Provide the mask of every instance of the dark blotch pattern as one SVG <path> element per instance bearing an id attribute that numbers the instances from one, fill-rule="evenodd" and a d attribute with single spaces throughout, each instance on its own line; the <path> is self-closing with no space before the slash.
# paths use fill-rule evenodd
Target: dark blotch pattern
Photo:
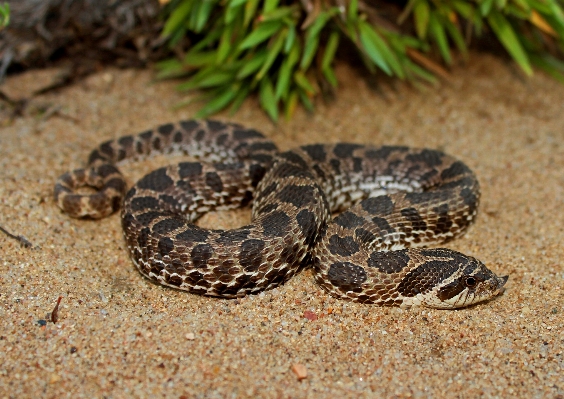
<path id="1" fill-rule="evenodd" d="M 146 189 L 155 191 L 159 192 L 164 191 L 171 187 L 175 182 L 167 175 L 167 171 L 165 168 L 161 168 L 154 171 L 145 176 L 140 180 L 138 181 L 137 186 L 142 189 Z"/>
<path id="2" fill-rule="evenodd" d="M 178 171 L 181 178 L 190 178 L 200 176 L 202 173 L 202 164 L 198 162 L 184 162 L 178 164 Z"/>
<path id="3" fill-rule="evenodd" d="M 356 144 L 345 143 L 342 143 L 335 145 L 333 152 L 338 158 L 346 158 L 351 157 L 354 151 L 363 146 Z"/>
<path id="4" fill-rule="evenodd" d="M 334 285 L 344 292 L 350 291 L 354 292 L 358 292 L 362 291 L 362 285 L 367 279 L 366 273 L 362 267 L 348 262 L 338 262 L 331 265 L 328 272 L 328 280 Z"/>
<path id="5" fill-rule="evenodd" d="M 235 243 L 241 242 L 246 239 L 250 233 L 250 230 L 245 228 L 242 228 L 234 230 L 227 230 L 220 233 L 220 235 L 216 241 L 220 244 L 225 245 L 231 245 Z"/>
<path id="6" fill-rule="evenodd" d="M 391 153 L 396 152 L 407 152 L 409 147 L 397 146 L 382 146 L 381 148 L 366 151 L 364 155 L 368 158 L 385 160 L 389 157 Z"/>
<path id="7" fill-rule="evenodd" d="M 455 262 L 445 262 L 438 260 L 433 260 L 422 264 L 407 274 L 399 285 L 398 288 L 398 292 L 405 297 L 413 297 L 420 293 L 424 294 L 428 292 L 440 282 L 449 277 L 458 269 L 459 265 Z"/>
<path id="8" fill-rule="evenodd" d="M 314 202 L 314 192 L 315 188 L 311 186 L 306 186 L 288 185 L 283 188 L 278 194 L 278 198 L 280 201 L 293 204 L 295 207 L 300 208 L 304 207 Z"/>
<path id="9" fill-rule="evenodd" d="M 193 264 L 195 268 L 207 268 L 207 263 L 212 256 L 214 251 L 210 244 L 199 244 L 194 247 L 191 252 L 191 257 Z"/>
<path id="10" fill-rule="evenodd" d="M 205 179 L 206 185 L 216 192 L 221 192 L 223 189 L 223 184 L 220 177 L 217 173 L 213 172 L 207 172 L 206 175 Z"/>
<path id="11" fill-rule="evenodd" d="M 211 120 L 207 120 L 207 125 L 209 130 L 213 132 L 219 131 L 225 129 L 226 127 L 227 126 L 223 123 L 218 121 Z"/>
<path id="12" fill-rule="evenodd" d="M 478 198 L 473 191 L 469 188 L 465 188 L 461 190 L 460 195 L 464 202 L 470 209 L 471 212 L 475 211 L 476 208 L 478 203 Z"/>
<path id="13" fill-rule="evenodd" d="M 114 155 L 114 150 L 111 144 L 112 144 L 112 141 L 106 141 L 99 146 L 100 152 L 101 152 L 107 156 L 107 159 L 112 159 Z"/>
<path id="14" fill-rule="evenodd" d="M 142 225 L 145 226 L 149 226 L 152 222 L 154 220 L 159 217 L 163 215 L 162 212 L 156 211 L 150 211 L 136 216 L 137 221 Z"/>
<path id="15" fill-rule="evenodd" d="M 364 210 L 372 215 L 379 216 L 386 216 L 392 213 L 394 209 L 394 204 L 392 200 L 387 196 L 380 196 L 376 197 L 371 197 L 366 199 L 361 202 L 361 205 Z"/>
<path id="16" fill-rule="evenodd" d="M 256 187 L 260 181 L 264 176 L 266 172 L 266 169 L 262 165 L 254 164 L 250 166 L 249 174 L 251 179 L 251 183 L 253 187 Z"/>
<path id="17" fill-rule="evenodd" d="M 361 158 L 355 157 L 353 159 L 353 171 L 357 173 L 362 171 L 363 161 Z"/>
<path id="18" fill-rule="evenodd" d="M 282 153 L 278 155 L 280 156 L 278 157 L 285 159 L 290 162 L 299 166 L 304 169 L 308 169 L 309 167 L 305 160 L 299 155 L 294 152 L 290 151 Z"/>
<path id="19" fill-rule="evenodd" d="M 181 205 L 179 199 L 176 198 L 172 196 L 164 194 L 162 194 L 158 196 L 159 200 L 166 204 L 167 204 L 174 208 L 180 208 Z"/>
<path id="20" fill-rule="evenodd" d="M 141 229 L 137 238 L 137 241 L 140 248 L 145 248 L 147 247 L 149 243 L 149 239 L 150 229 L 145 227 L 146 228 Z"/>
<path id="21" fill-rule="evenodd" d="M 216 144 L 219 146 L 224 146 L 227 141 L 229 137 L 229 135 L 227 134 L 220 134 L 216 139 Z M 205 135 L 206 134 L 202 134 L 202 139 Z"/>
<path id="22" fill-rule="evenodd" d="M 164 136 L 167 136 L 171 135 L 174 130 L 174 125 L 170 123 L 171 124 L 167 124 L 159 126 L 158 129 L 157 129 L 160 134 Z"/>
<path id="23" fill-rule="evenodd" d="M 261 133 L 255 130 L 251 129 L 237 129 L 233 131 L 233 136 L 235 140 L 240 141 L 253 138 L 260 138 L 264 137 Z"/>
<path id="24" fill-rule="evenodd" d="M 120 174 L 119 170 L 114 166 L 110 164 L 103 164 L 96 168 L 97 173 L 100 177 L 105 178 L 113 174 Z"/>
<path id="25" fill-rule="evenodd" d="M 107 182 L 106 181 L 105 188 L 110 188 L 114 189 L 119 192 L 124 192 L 126 188 L 126 184 L 124 180 L 120 177 L 115 177 L 117 178 L 113 178 Z"/>
<path id="26" fill-rule="evenodd" d="M 406 160 L 412 162 L 417 162 L 415 163 L 421 162 L 429 167 L 434 167 L 440 165 L 442 161 L 444 154 L 438 151 L 434 150 L 425 149 L 420 152 L 414 154 L 410 154 L 406 156 Z"/>
<path id="27" fill-rule="evenodd" d="M 359 245 L 354 241 L 353 237 L 349 236 L 342 238 L 337 235 L 330 236 L 328 248 L 330 252 L 334 255 L 345 256 L 350 256 L 359 251 Z"/>
<path id="28" fill-rule="evenodd" d="M 318 166 L 320 165 L 314 165 L 313 168 L 317 175 L 320 179 L 324 180 L 326 179 L 326 175 L 323 170 Z"/>
<path id="29" fill-rule="evenodd" d="M 367 262 L 367 266 L 376 268 L 380 271 L 387 274 L 396 273 L 400 272 L 404 268 L 408 265 L 410 259 L 405 249 L 400 251 L 382 252 L 376 251 L 372 252 Z"/>
<path id="30" fill-rule="evenodd" d="M 165 235 L 179 228 L 184 226 L 186 223 L 184 220 L 176 218 L 167 218 L 158 222 L 152 227 L 152 231 L 160 235 Z"/>
<path id="31" fill-rule="evenodd" d="M 301 147 L 311 158 L 313 160 L 317 162 L 323 162 L 327 159 L 326 158 L 327 155 L 324 147 L 321 143 L 316 145 L 309 145 Z"/>
<path id="32" fill-rule="evenodd" d="M 267 215 L 262 222 L 263 232 L 264 230 L 265 235 L 273 237 L 282 237 L 287 233 L 290 221 L 290 217 L 283 212 L 279 211 L 275 211 Z"/>
<path id="33" fill-rule="evenodd" d="M 147 131 L 140 133 L 139 136 L 143 141 L 149 141 L 153 135 L 153 131 L 151 130 L 147 130 Z"/>
<path id="34" fill-rule="evenodd" d="M 162 146 L 162 142 L 161 138 L 157 136 L 153 140 L 153 148 L 157 150 L 161 150 Z"/>
<path id="35" fill-rule="evenodd" d="M 282 179 L 291 177 L 302 178 L 313 178 L 312 174 L 308 170 L 304 170 L 302 167 L 285 162 L 283 163 L 276 164 L 271 173 L 275 177 Z"/>
<path id="36" fill-rule="evenodd" d="M 101 160 L 102 161 L 107 161 L 106 157 L 104 156 L 96 149 L 90 153 L 88 160 L 88 164 L 90 165 L 97 161 Z"/>
<path id="37" fill-rule="evenodd" d="M 200 123 L 196 121 L 192 120 L 187 120 L 189 121 L 181 121 L 180 124 L 181 128 L 185 131 L 189 132 L 194 130 L 200 127 Z"/>
<path id="38" fill-rule="evenodd" d="M 274 143 L 270 142 L 262 142 L 258 143 L 254 143 L 248 147 L 250 152 L 261 151 L 274 151 L 278 150 Z"/>
<path id="39" fill-rule="evenodd" d="M 124 136 L 118 139 L 118 143 L 122 146 L 126 148 L 132 147 L 134 140 L 133 136 L 129 135 L 128 136 Z"/>
<path id="40" fill-rule="evenodd" d="M 264 249 L 265 245 L 264 241 L 255 239 L 245 240 L 241 245 L 240 250 L 238 258 L 240 263 L 247 272 L 255 272 L 260 266 L 262 262 L 262 253 Z"/>
<path id="41" fill-rule="evenodd" d="M 446 169 L 441 172 L 441 178 L 444 180 L 452 179 L 461 175 L 470 174 L 471 172 L 469 168 L 463 163 L 459 161 L 455 161 L 450 167 Z"/>
<path id="42" fill-rule="evenodd" d="M 330 164 L 333 170 L 336 175 L 340 175 L 341 173 L 340 165 L 340 161 L 336 159 L 331 159 L 330 162 Z"/>
<path id="43" fill-rule="evenodd" d="M 478 184 L 477 183 L 472 177 L 463 177 L 463 178 L 448 182 L 449 183 L 444 183 L 437 187 L 437 189 L 443 190 L 460 189 L 472 187 Z"/>
<path id="44" fill-rule="evenodd" d="M 259 215 L 272 212 L 278 208 L 278 204 L 274 203 L 271 203 L 264 206 L 257 211 L 258 216 Z"/>
<path id="45" fill-rule="evenodd" d="M 269 165 L 271 164 L 273 159 L 272 155 L 268 154 L 255 153 L 257 154 L 252 154 L 248 157 L 251 159 L 265 165 Z"/>
<path id="46" fill-rule="evenodd" d="M 206 134 L 205 130 L 201 129 L 199 129 L 194 136 L 194 140 L 198 142 L 198 141 L 202 141 L 205 138 Z M 226 135 L 222 135 L 222 137 L 226 138 L 228 136 Z"/>
<path id="47" fill-rule="evenodd" d="M 298 223 L 302 231 L 303 236 L 306 238 L 306 243 L 310 248 L 315 242 L 318 228 L 315 215 L 310 211 L 304 209 L 298 213 L 297 218 Z"/>
<path id="48" fill-rule="evenodd" d="M 269 196 L 271 194 L 276 190 L 278 185 L 277 184 L 276 182 L 273 182 L 262 190 L 262 197 L 265 198 Z"/>
<path id="49" fill-rule="evenodd" d="M 172 239 L 168 237 L 163 237 L 159 240 L 158 245 L 158 247 L 161 255 L 164 256 L 168 255 L 169 253 L 173 251 L 174 247 L 174 244 Z"/>
<path id="50" fill-rule="evenodd" d="M 354 228 L 361 225 L 365 223 L 365 219 L 349 211 L 347 211 L 342 213 L 333 220 L 336 224 L 345 228 Z"/>
<path id="51" fill-rule="evenodd" d="M 207 240 L 209 234 L 206 230 L 202 229 L 197 226 L 193 225 L 188 225 L 186 230 L 176 235 L 175 238 L 182 241 L 189 243 L 196 242 L 203 242 Z"/>
<path id="52" fill-rule="evenodd" d="M 158 209 L 159 203 L 159 202 L 156 198 L 152 197 L 135 197 L 131 202 L 130 206 L 131 210 L 136 212 L 139 211 L 147 209 Z"/>
<path id="53" fill-rule="evenodd" d="M 452 194 L 447 191 L 441 190 L 432 190 L 434 191 L 418 192 L 405 193 L 405 199 L 409 201 L 413 204 L 421 204 L 431 202 L 439 202 L 446 201 Z"/>

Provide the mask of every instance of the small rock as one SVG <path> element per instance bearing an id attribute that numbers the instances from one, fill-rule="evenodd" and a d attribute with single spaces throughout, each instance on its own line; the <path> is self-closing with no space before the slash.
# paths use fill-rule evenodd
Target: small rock
<path id="1" fill-rule="evenodd" d="M 193 333 L 187 333 L 185 336 L 186 339 L 189 340 L 194 340 L 195 338 L 195 334 Z"/>
<path id="2" fill-rule="evenodd" d="M 304 317 L 309 320 L 312 321 L 314 321 L 318 319 L 318 317 L 314 312 L 307 310 L 305 311 L 304 312 Z"/>
<path id="3" fill-rule="evenodd" d="M 307 367 L 302 364 L 297 363 L 292 366 L 292 370 L 296 375 L 299 381 L 300 381 L 306 378 L 307 376 Z"/>
<path id="4" fill-rule="evenodd" d="M 107 298 L 102 291 L 98 291 L 100 292 L 98 294 L 100 299 L 103 303 L 107 303 L 109 302 Z"/>

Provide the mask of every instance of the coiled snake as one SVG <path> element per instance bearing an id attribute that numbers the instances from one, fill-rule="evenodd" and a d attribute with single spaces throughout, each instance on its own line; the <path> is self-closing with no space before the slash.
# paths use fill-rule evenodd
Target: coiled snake
<path id="1" fill-rule="evenodd" d="M 475 217 L 479 200 L 479 186 L 476 177 L 465 164 L 439 151 L 393 146 L 371 147 L 348 143 L 307 145 L 280 154 L 274 143 L 257 131 L 234 124 L 211 121 L 184 121 L 103 143 L 89 155 L 88 168 L 61 175 L 53 192 L 58 206 L 72 217 L 104 218 L 123 205 L 121 216 L 123 231 L 131 259 L 142 274 L 158 283 L 198 294 L 232 298 L 275 287 L 291 278 L 304 264 L 312 263 L 316 282 L 332 295 L 359 302 L 403 306 L 422 305 L 437 308 L 458 308 L 489 299 L 499 294 L 508 277 L 498 277 L 478 260 L 452 250 L 417 248 L 446 242 L 463 234 Z M 153 152 L 183 152 L 206 162 L 185 162 L 153 171 L 137 182 L 127 193 L 125 180 L 115 165 L 123 160 L 146 156 Z M 243 206 L 253 201 L 251 224 L 232 230 L 209 230 L 192 223 L 206 212 Z M 99 190 L 93 195 L 79 194 L 74 191 L 85 184 Z M 330 222 L 331 213 L 339 214 Z"/>

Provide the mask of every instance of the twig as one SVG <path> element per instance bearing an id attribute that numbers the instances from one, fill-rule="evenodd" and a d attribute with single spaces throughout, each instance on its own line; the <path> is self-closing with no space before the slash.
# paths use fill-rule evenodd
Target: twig
<path id="1" fill-rule="evenodd" d="M 446 81 L 448 82 L 452 82 L 452 77 L 450 73 L 446 69 L 442 68 L 439 64 L 426 57 L 421 53 L 411 48 L 407 48 L 406 53 L 410 58 L 420 65 L 429 70 Z"/>
<path id="2" fill-rule="evenodd" d="M 58 311 L 61 300 L 62 300 L 62 296 L 59 296 L 57 300 L 57 302 L 53 310 L 50 315 L 49 319 L 54 323 L 56 323 L 58 320 Z"/>
<path id="3" fill-rule="evenodd" d="M 0 227 L 0 231 L 1 231 L 9 237 L 16 240 L 20 243 L 20 245 L 26 248 L 30 248 L 33 246 L 25 237 L 21 236 L 17 236 L 12 234 L 6 230 L 1 226 Z"/>

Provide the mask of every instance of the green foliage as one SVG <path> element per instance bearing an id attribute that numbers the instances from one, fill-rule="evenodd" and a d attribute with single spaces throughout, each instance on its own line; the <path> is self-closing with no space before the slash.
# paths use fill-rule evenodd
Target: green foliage
<path id="1" fill-rule="evenodd" d="M 10 18 L 10 8 L 8 3 L 4 3 L 0 5 L 0 29 L 4 28 L 9 24 Z"/>
<path id="2" fill-rule="evenodd" d="M 250 0 L 173 0 L 165 8 L 166 21 L 163 32 L 173 46 L 188 34 L 193 44 L 182 58 L 163 61 L 158 66 L 160 78 L 186 77 L 186 81 L 178 86 L 182 91 L 203 90 L 202 100 L 206 103 L 196 117 L 205 117 L 230 106 L 234 112 L 248 95 L 257 93 L 261 107 L 276 122 L 281 108 L 289 118 L 299 102 L 308 109 L 313 109 L 313 98 L 323 90 L 337 87 L 338 83 L 333 66 L 339 45 L 354 45 L 369 72 L 381 72 L 402 79 L 434 82 L 434 74 L 442 68 L 432 60 L 435 49 L 445 65 L 451 65 L 453 50 L 467 58 L 470 39 L 487 31 L 492 32 L 525 74 L 532 75 L 534 65 L 546 71 L 557 79 L 564 82 L 564 63 L 560 58 L 564 49 L 564 14 L 561 0 L 410 0 L 395 20 L 384 21 L 375 13 L 365 11 L 371 6 L 356 0 L 341 2 L 329 0 L 310 1 Z"/>

